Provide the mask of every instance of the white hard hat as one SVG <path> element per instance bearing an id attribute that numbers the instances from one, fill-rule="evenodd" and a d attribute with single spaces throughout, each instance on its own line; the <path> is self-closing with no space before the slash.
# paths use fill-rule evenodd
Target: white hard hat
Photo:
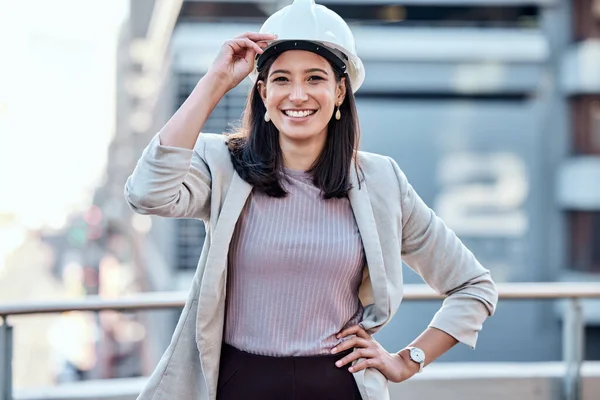
<path id="1" fill-rule="evenodd" d="M 293 49 L 306 50 L 319 54 L 329 60 L 340 72 L 348 74 L 353 92 L 357 91 L 364 81 L 365 73 L 363 63 L 357 55 L 354 37 L 349 27 L 343 19 L 336 13 L 322 5 L 315 4 L 314 0 L 294 0 L 292 4 L 287 6 L 276 12 L 267 19 L 260 29 L 260 33 L 278 34 L 277 40 L 270 42 L 262 55 L 256 56 L 255 67 L 249 77 L 255 82 L 258 75 L 258 71 L 267 59 L 284 51 Z"/>

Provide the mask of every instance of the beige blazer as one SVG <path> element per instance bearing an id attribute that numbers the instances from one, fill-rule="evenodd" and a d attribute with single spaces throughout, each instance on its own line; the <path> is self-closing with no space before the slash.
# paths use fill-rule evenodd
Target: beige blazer
<path id="1" fill-rule="evenodd" d="M 125 187 L 125 196 L 133 210 L 139 213 L 169 217 L 203 219 L 206 224 L 206 239 L 188 297 L 170 344 L 138 399 L 145 400 L 215 400 L 224 322 L 228 248 L 236 223 L 253 188 L 234 171 L 223 135 L 201 134 L 193 150 L 162 146 L 157 134 L 145 150 Z M 403 291 L 402 261 L 406 262 L 436 291 L 447 296 L 430 324 L 474 348 L 483 321 L 495 311 L 497 292 L 488 270 L 484 269 L 473 255 L 418 196 L 399 167 L 391 158 L 359 151 L 359 162 L 364 172 L 364 180 L 360 185 L 355 173 L 350 174 L 353 188 L 349 193 L 349 199 L 363 243 L 367 264 L 359 295 L 365 309 L 361 327 L 374 334 L 391 319 L 401 303 Z M 370 368 L 353 374 L 364 400 L 389 400 L 387 380 L 377 369 Z"/>

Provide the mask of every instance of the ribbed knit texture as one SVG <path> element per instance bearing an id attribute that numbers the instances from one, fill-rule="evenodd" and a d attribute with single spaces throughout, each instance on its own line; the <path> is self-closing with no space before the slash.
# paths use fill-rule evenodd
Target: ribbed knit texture
<path id="1" fill-rule="evenodd" d="M 361 319 L 363 310 L 357 295 L 365 260 L 362 243 L 348 199 L 322 199 L 319 189 L 315 187 L 305 172 L 285 170 L 291 182 L 283 184 L 289 194 L 284 198 L 273 198 L 256 191 L 252 193 L 236 226 L 236 230 L 230 246 L 225 332 L 224 337 L 225 342 L 241 350 L 255 354 L 274 356 L 299 356 L 328 354 L 330 349 L 341 341 L 334 337 L 342 328 L 358 323 Z"/>

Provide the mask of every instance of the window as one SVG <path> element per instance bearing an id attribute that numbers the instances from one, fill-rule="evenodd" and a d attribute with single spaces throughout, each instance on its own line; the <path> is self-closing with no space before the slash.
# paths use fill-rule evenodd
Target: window
<path id="1" fill-rule="evenodd" d="M 339 4 L 337 2 L 326 5 L 349 22 L 403 26 L 450 27 L 482 27 L 499 28 L 522 27 L 533 27 L 538 26 L 539 14 L 538 8 L 534 6 L 506 6 L 480 5 L 476 6 L 458 5 L 412 5 L 368 4 Z"/>
<path id="2" fill-rule="evenodd" d="M 389 2 L 365 1 L 360 4 L 355 1 L 337 1 L 318 1 L 337 13 L 345 20 L 352 24 L 368 24 L 402 26 L 455 27 L 488 27 L 492 28 L 535 27 L 539 25 L 539 9 L 536 5 L 516 4 L 490 5 L 491 4 L 467 5 L 456 4 L 452 5 L 430 4 L 419 5 L 415 4 L 405 5 L 389 4 Z M 278 10 L 282 4 L 241 1 L 232 1 L 214 0 L 204 1 L 184 2 L 179 18 L 179 22 L 251 22 L 262 23 L 272 13 Z"/>
<path id="3" fill-rule="evenodd" d="M 574 35 L 576 40 L 583 40 L 595 38 L 600 38 L 600 0 L 573 0 L 573 23 Z"/>
<path id="4" fill-rule="evenodd" d="M 588 212 L 578 211 L 574 211 L 569 213 L 571 228 L 571 269 L 583 272 L 591 272 L 600 273 L 600 211 Z"/>
<path id="5" fill-rule="evenodd" d="M 574 135 L 574 150 L 576 154 L 600 155 L 600 95 L 583 95 L 572 98 L 571 102 L 572 108 L 572 115 Z"/>
<path id="6" fill-rule="evenodd" d="M 593 272 L 600 273 L 600 211 L 570 211 L 568 215 L 569 223 L 570 251 L 571 269 L 583 272 Z M 571 98 L 573 129 L 573 152 L 577 155 L 600 155 L 600 95 L 582 95 Z"/>
<path id="7" fill-rule="evenodd" d="M 196 269 L 201 252 L 205 237 L 205 227 L 203 222 L 199 220 L 189 219 L 177 219 L 176 221 L 177 249 L 176 247 L 177 261 L 176 265 L 178 270 L 192 270 Z"/>

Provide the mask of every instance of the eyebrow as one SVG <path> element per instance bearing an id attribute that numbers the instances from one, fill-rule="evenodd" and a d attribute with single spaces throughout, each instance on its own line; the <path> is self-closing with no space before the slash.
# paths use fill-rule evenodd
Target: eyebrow
<path id="1" fill-rule="evenodd" d="M 328 75 L 327 71 L 323 69 L 319 68 L 312 68 L 304 71 L 304 73 L 307 73 L 320 72 L 326 75 Z M 292 73 L 288 70 L 279 69 L 274 71 L 273 71 L 268 75 L 272 75 L 277 73 L 290 74 Z"/>

